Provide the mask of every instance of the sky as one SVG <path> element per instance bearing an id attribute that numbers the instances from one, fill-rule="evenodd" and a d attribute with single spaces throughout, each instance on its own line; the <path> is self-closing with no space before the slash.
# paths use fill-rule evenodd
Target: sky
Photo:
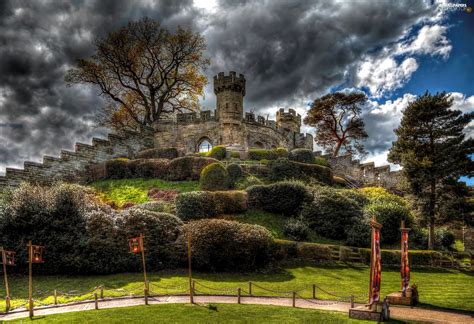
<path id="1" fill-rule="evenodd" d="M 425 92 L 448 91 L 454 99 L 454 108 L 467 112 L 474 110 L 474 15 L 462 7 L 473 7 L 473 1 L 391 0 L 366 1 L 360 0 L 285 0 L 252 1 L 238 0 L 131 1 L 127 0 L 61 1 L 17 1 L 1 0 L 0 5 L 0 174 L 4 173 L 6 167 L 22 167 L 24 160 L 41 162 L 43 155 L 58 156 L 61 149 L 73 149 L 75 142 L 90 143 L 93 136 L 104 136 L 108 130 L 95 127 L 94 116 L 104 103 L 96 88 L 85 86 L 66 87 L 64 73 L 72 67 L 77 59 L 88 57 L 94 53 L 93 40 L 129 22 L 147 16 L 155 19 L 171 30 L 180 25 L 201 33 L 207 41 L 206 55 L 212 62 L 206 73 L 209 80 L 220 71 L 243 73 L 248 81 L 244 105 L 245 109 L 273 118 L 278 107 L 295 108 L 303 117 L 315 98 L 334 91 L 365 91 L 369 100 L 362 112 L 369 137 L 365 144 L 369 154 L 366 159 L 381 165 L 386 164 L 387 152 L 396 138 L 393 130 L 398 127 L 404 107 Z M 215 109 L 215 98 L 210 81 L 201 102 L 203 107 Z M 465 130 L 468 137 L 474 135 L 474 123 Z M 305 131 L 313 133 L 312 128 L 302 127 Z"/>

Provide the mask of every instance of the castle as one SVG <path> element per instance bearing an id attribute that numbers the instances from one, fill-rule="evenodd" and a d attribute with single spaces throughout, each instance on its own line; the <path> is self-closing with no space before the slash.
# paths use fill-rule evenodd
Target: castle
<path id="1" fill-rule="evenodd" d="M 216 145 L 225 145 L 229 150 L 244 152 L 251 148 L 262 148 L 267 149 L 279 147 L 283 147 L 290 150 L 296 148 L 313 148 L 313 137 L 309 134 L 300 134 L 301 116 L 292 109 L 285 111 L 282 107 L 276 114 L 276 120 L 268 120 L 261 116 L 256 116 L 250 112 L 244 112 L 243 100 L 246 90 L 246 81 L 243 74 L 237 75 L 232 70 L 228 76 L 222 72 L 214 77 L 214 92 L 216 96 L 216 108 L 214 112 L 206 111 L 183 113 L 178 114 L 171 118 L 159 121 L 154 127 L 155 131 L 155 147 L 175 147 L 185 154 L 189 153 L 206 152 Z"/>

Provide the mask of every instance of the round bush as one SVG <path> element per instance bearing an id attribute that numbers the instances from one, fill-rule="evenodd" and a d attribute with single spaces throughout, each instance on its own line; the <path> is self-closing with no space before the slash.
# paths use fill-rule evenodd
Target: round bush
<path id="1" fill-rule="evenodd" d="M 333 177 L 331 169 L 320 165 L 304 163 L 293 161 L 284 158 L 280 158 L 270 163 L 270 170 L 268 177 L 273 181 L 278 181 L 296 179 L 307 182 L 316 181 L 326 184 L 332 184 L 333 181 Z"/>
<path id="2" fill-rule="evenodd" d="M 231 182 L 234 183 L 241 179 L 244 176 L 242 168 L 240 165 L 233 163 L 229 165 L 228 164 L 227 169 L 228 175 Z"/>
<path id="3" fill-rule="evenodd" d="M 105 165 L 106 167 L 106 178 L 109 179 L 122 179 L 131 178 L 132 174 L 130 168 L 130 164 L 129 160 L 121 159 L 114 159 L 112 160 L 106 161 Z"/>
<path id="4" fill-rule="evenodd" d="M 143 159 L 133 160 L 129 162 L 130 171 L 133 177 L 142 178 L 156 178 L 165 179 L 168 173 L 168 168 L 170 161 L 162 158 L 163 159 Z"/>
<path id="5" fill-rule="evenodd" d="M 226 158 L 226 147 L 222 145 L 217 145 L 219 146 L 214 146 L 207 154 L 208 157 L 214 158 L 218 160 L 224 160 L 222 159 Z"/>
<path id="6" fill-rule="evenodd" d="M 288 159 L 294 161 L 300 162 L 303 163 L 314 164 L 315 162 L 315 158 L 311 149 L 304 149 L 300 148 L 302 149 L 295 149 L 289 152 Z"/>
<path id="7" fill-rule="evenodd" d="M 346 239 L 347 233 L 350 228 L 355 221 L 363 217 L 363 210 L 355 200 L 346 197 L 340 194 L 337 190 L 327 187 L 317 187 L 313 192 L 314 198 L 311 203 L 305 204 L 301 214 L 308 223 L 310 227 L 323 236 L 332 239 Z"/>
<path id="8" fill-rule="evenodd" d="M 266 229 L 260 226 L 218 219 L 207 219 L 188 223 L 183 226 L 183 234 L 180 239 L 182 250 L 186 250 L 186 236 L 191 233 L 192 241 L 193 266 L 197 269 L 202 270 L 225 271 L 242 271 L 253 270 L 265 267 L 270 260 L 273 247 L 273 240 L 270 232 Z"/>
<path id="9" fill-rule="evenodd" d="M 225 167 L 220 163 L 214 163 L 207 166 L 202 170 L 200 178 L 200 188 L 203 190 L 213 191 L 220 190 L 225 190 L 229 188 L 229 176 L 227 171 Z"/>
<path id="10" fill-rule="evenodd" d="M 154 270 L 162 269 L 166 266 L 171 266 L 176 265 L 177 261 L 175 246 L 175 242 L 181 231 L 182 221 L 177 217 L 171 214 L 163 213 L 157 213 L 142 209 L 132 208 L 123 212 L 119 221 L 122 234 L 121 237 L 128 238 L 136 237 L 142 234 L 145 236 L 144 242 L 146 250 L 146 256 L 147 268 Z M 129 256 L 135 269 L 141 269 L 141 259 L 137 256 Z"/>
<path id="11" fill-rule="evenodd" d="M 218 160 L 212 158 L 195 156 L 186 156 L 184 157 L 178 158 L 171 160 L 168 169 L 168 174 L 167 179 L 172 181 L 195 180 L 199 180 L 201 172 L 207 165 L 218 162 Z"/>
<path id="12" fill-rule="evenodd" d="M 315 164 L 327 167 L 331 167 L 330 166 L 329 162 L 324 158 L 322 157 L 316 157 L 315 156 L 314 161 Z"/>
<path id="13" fill-rule="evenodd" d="M 304 241 L 308 239 L 309 235 L 309 229 L 308 225 L 305 220 L 300 217 L 296 217 L 298 218 L 290 218 L 285 224 L 283 230 L 283 234 L 289 239 L 296 241 Z"/>
<path id="14" fill-rule="evenodd" d="M 269 185 L 258 185 L 247 188 L 249 206 L 252 208 L 263 209 L 263 210 L 275 213 L 280 213 L 286 215 L 294 215 L 298 214 L 301 208 L 304 203 L 310 201 L 312 197 L 311 194 L 305 185 L 299 182 L 289 181 L 284 182 L 280 182 Z"/>
<path id="15" fill-rule="evenodd" d="M 176 205 L 176 210 L 177 216 L 181 219 L 186 221 L 193 219 L 209 218 L 213 217 L 217 215 L 215 202 L 213 196 L 211 192 L 207 192 L 192 192 L 182 193 L 177 196 L 175 201 Z"/>
<path id="16" fill-rule="evenodd" d="M 175 148 L 154 148 L 150 149 L 144 150 L 137 154 L 137 158 L 140 159 L 173 159 L 178 157 L 179 155 L 178 150 Z"/>

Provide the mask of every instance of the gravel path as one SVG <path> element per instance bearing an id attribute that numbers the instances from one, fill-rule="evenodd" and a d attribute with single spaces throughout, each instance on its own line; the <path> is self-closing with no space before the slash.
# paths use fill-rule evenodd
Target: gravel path
<path id="1" fill-rule="evenodd" d="M 431 323 L 474 323 L 474 316 L 465 314 L 446 311 L 407 307 L 395 306 L 390 306 L 391 318 L 401 320 L 413 320 Z M 35 311 L 35 316 L 41 316 L 53 314 L 91 310 L 95 308 L 94 301 L 87 301 L 80 304 L 66 304 L 53 307 L 38 307 Z M 333 311 L 348 312 L 350 303 L 340 302 L 333 304 L 324 304 L 329 302 L 297 299 L 295 307 Z M 292 298 L 266 297 L 241 297 L 241 304 L 249 304 L 270 305 L 292 307 Z M 112 308 L 144 305 L 144 298 L 124 298 L 120 299 L 99 300 L 99 308 Z M 195 303 L 237 303 L 237 297 L 212 295 L 208 296 L 194 296 Z M 181 296 L 171 295 L 172 296 L 149 297 L 149 304 L 189 303 L 189 296 Z M 8 314 L 0 315 L 0 320 L 10 320 L 28 317 L 28 311 L 24 309 L 18 309 Z"/>

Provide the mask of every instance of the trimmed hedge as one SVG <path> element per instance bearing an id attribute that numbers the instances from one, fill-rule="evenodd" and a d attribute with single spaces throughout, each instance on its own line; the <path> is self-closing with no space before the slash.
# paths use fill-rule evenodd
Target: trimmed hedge
<path id="1" fill-rule="evenodd" d="M 179 153 L 177 149 L 175 148 L 151 148 L 153 149 L 149 149 L 141 151 L 137 154 L 137 158 L 140 159 L 173 159 L 178 157 Z"/>
<path id="2" fill-rule="evenodd" d="M 114 159 L 105 162 L 106 172 L 106 178 L 109 179 L 123 179 L 130 178 L 132 177 L 132 173 L 130 169 L 129 162 L 128 160 L 120 159 Z"/>
<path id="3" fill-rule="evenodd" d="M 182 247 L 183 257 L 186 250 L 186 239 L 188 234 L 192 234 L 192 242 L 193 266 L 197 269 L 202 270 L 225 271 L 242 271 L 253 270 L 265 267 L 271 259 L 273 248 L 273 240 L 270 232 L 262 226 L 254 225 L 219 219 L 208 219 L 204 220 L 194 221 L 188 223 L 183 226 L 183 235 L 180 236 L 179 241 Z"/>
<path id="4" fill-rule="evenodd" d="M 239 180 L 244 177 L 244 175 L 242 167 L 238 164 L 232 163 L 227 166 L 227 170 L 229 178 L 232 183 L 233 184 Z"/>
<path id="5" fill-rule="evenodd" d="M 320 165 L 303 163 L 287 160 L 289 159 L 280 158 L 270 164 L 270 171 L 269 176 L 270 180 L 275 181 L 279 181 L 292 179 L 305 180 L 305 181 L 314 180 L 327 184 L 333 184 L 333 175 L 331 169 Z"/>
<path id="6" fill-rule="evenodd" d="M 249 149 L 248 154 L 248 158 L 251 160 L 275 160 L 279 158 L 284 158 L 288 156 L 288 151 L 284 148 L 277 148 L 275 149 Z"/>
<path id="7" fill-rule="evenodd" d="M 300 148 L 301 149 L 295 149 L 289 152 L 288 157 L 289 160 L 303 163 L 314 164 L 315 162 L 315 158 L 312 151 L 313 150 Z"/>
<path id="8" fill-rule="evenodd" d="M 179 194 L 176 198 L 176 213 L 178 217 L 186 221 L 194 219 L 211 218 L 221 214 L 233 214 L 243 212 L 247 209 L 247 196 L 245 192 L 241 191 L 227 191 L 219 192 L 198 191 L 194 192 L 191 192 Z"/>
<path id="9" fill-rule="evenodd" d="M 268 185 L 258 185 L 252 186 L 246 189 L 248 195 L 249 207 L 264 210 L 270 212 L 283 214 L 288 216 L 293 215 L 297 215 L 304 203 L 310 201 L 312 197 L 310 192 L 303 183 L 287 181 L 285 182 L 280 182 Z"/>
<path id="10" fill-rule="evenodd" d="M 285 224 L 283 230 L 283 234 L 288 238 L 295 241 L 305 241 L 308 239 L 309 235 L 309 229 L 308 225 L 305 220 L 300 217 L 296 217 L 294 218 L 290 218 Z"/>
<path id="11" fill-rule="evenodd" d="M 226 158 L 226 147 L 222 145 L 218 145 L 213 147 L 212 148 L 206 155 L 206 156 L 217 159 L 218 160 L 222 160 Z"/>
<path id="12" fill-rule="evenodd" d="M 324 158 L 322 157 L 316 157 L 315 156 L 314 161 L 315 164 L 327 167 L 331 167 L 330 166 L 329 162 Z"/>
<path id="13" fill-rule="evenodd" d="M 186 156 L 171 160 L 168 173 L 167 180 L 177 181 L 190 180 L 199 180 L 201 172 L 207 165 L 218 162 L 218 160 L 211 158 L 207 157 L 191 156 Z"/>
<path id="14" fill-rule="evenodd" d="M 132 160 L 128 162 L 129 170 L 130 168 L 130 173 L 132 177 L 143 178 L 158 178 L 162 179 L 166 178 L 168 173 L 168 169 L 170 162 L 168 159 L 138 159 L 136 160 Z"/>
<path id="15" fill-rule="evenodd" d="M 220 163 L 213 163 L 208 165 L 201 171 L 200 180 L 200 187 L 202 190 L 215 191 L 220 190 L 224 190 L 228 189 L 230 184 L 229 177 L 228 173 L 225 167 Z"/>

